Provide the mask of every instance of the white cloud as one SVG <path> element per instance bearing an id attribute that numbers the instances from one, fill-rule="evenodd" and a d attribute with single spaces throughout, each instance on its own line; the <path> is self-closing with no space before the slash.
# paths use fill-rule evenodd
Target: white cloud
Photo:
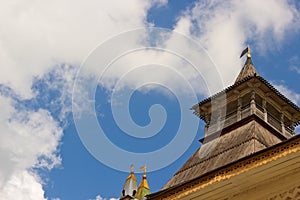
<path id="1" fill-rule="evenodd" d="M 188 10 L 179 18 L 174 30 L 181 33 L 188 35 L 191 39 L 195 38 L 208 50 L 210 57 L 214 63 L 210 62 L 206 53 L 200 48 L 194 48 L 188 39 L 185 41 L 176 34 L 170 34 L 161 40 L 158 47 L 178 53 L 178 57 L 166 51 L 153 51 L 149 50 L 129 52 L 124 56 L 119 58 L 111 64 L 105 73 L 106 79 L 100 81 L 103 85 L 109 88 L 122 78 L 122 82 L 119 86 L 125 86 L 133 88 L 139 87 L 149 80 L 168 86 L 172 85 L 172 89 L 182 93 L 189 91 L 182 82 L 188 82 L 196 92 L 201 94 L 210 95 L 219 91 L 233 83 L 242 65 L 242 60 L 238 58 L 242 49 L 245 48 L 247 41 L 254 43 L 255 49 L 262 53 L 266 49 L 268 45 L 281 44 L 286 32 L 295 30 L 297 26 L 299 18 L 299 14 L 294 5 L 286 1 L 268 1 L 262 2 L 258 0 L 254 1 L 251 0 L 243 1 L 232 0 L 234 1 L 200 1 L 192 8 Z M 145 35 L 136 33 L 126 37 L 122 42 L 115 41 L 111 46 L 116 46 L 120 49 L 126 49 L 126 47 L 138 48 L 139 46 L 131 45 L 141 41 L 146 42 L 151 42 Z M 99 68 L 107 66 L 99 66 L 99 60 L 95 59 L 90 70 L 91 74 L 99 74 Z M 115 58 L 112 51 L 107 47 L 106 51 L 98 54 L 97 59 L 103 55 L 111 61 Z M 190 61 L 201 60 L 195 63 L 195 69 L 181 58 L 186 58 Z M 142 67 L 147 64 L 154 65 L 158 65 L 155 67 Z M 176 73 L 183 77 L 176 77 Z M 166 71 L 164 66 L 169 67 Z"/>
<path id="2" fill-rule="evenodd" d="M 10 86 L 18 93 L 25 97 L 32 97 L 31 86 L 33 76 L 41 76 L 57 63 L 79 64 L 97 44 L 116 34 L 133 28 L 142 27 L 146 24 L 147 10 L 154 5 L 165 5 L 167 0 L 147 1 L 99 1 L 93 0 L 85 1 L 81 0 L 76 2 L 68 0 L 60 1 L 56 0 L 47 3 L 36 1 L 24 3 L 22 1 L 4 2 L 0 9 L 0 27 L 3 27 L 0 36 L 0 63 L 1 69 L 0 82 Z M 270 41 L 279 43 L 287 31 L 299 28 L 299 14 L 294 5 L 289 4 L 290 1 L 258 1 L 248 0 L 243 2 L 236 0 L 228 2 L 212 1 L 207 0 L 196 3 L 192 9 L 186 11 L 184 15 L 179 18 L 175 30 L 188 35 L 196 36 L 209 52 L 214 61 L 217 65 L 226 86 L 232 83 L 240 68 L 241 62 L 238 56 L 247 42 L 254 40 L 256 47 L 264 50 L 266 45 L 270 45 Z M 168 73 L 161 73 L 160 78 L 166 80 L 171 79 Z M 148 58 L 149 54 L 134 56 L 140 60 Z M 187 70 L 189 80 L 195 73 Z M 123 70 L 117 69 L 115 74 L 116 78 Z M 170 42 L 166 41 L 166 45 L 175 44 L 171 39 Z M 175 62 L 166 62 L 171 66 Z M 184 48 L 180 51 L 191 51 Z M 163 60 L 170 60 L 168 57 Z M 138 76 L 143 80 L 143 76 Z M 264 48 L 258 47 L 260 45 Z"/>
<path id="3" fill-rule="evenodd" d="M 299 74 L 300 74 L 300 67 L 294 66 L 295 65 L 291 66 L 290 65 L 289 69 Z"/>
<path id="4" fill-rule="evenodd" d="M 119 1 L 115 0 L 111 1 L 85 0 L 73 1 L 69 0 L 39 1 L 2 1 L 0 9 L 0 87 L 12 88 L 12 94 L 0 94 L 0 126 L 1 130 L 0 141 L 0 156 L 1 160 L 0 171 L 0 199 L 44 199 L 43 182 L 32 168 L 46 168 L 51 169 L 60 163 L 61 159 L 57 150 L 63 131 L 58 122 L 63 121 L 70 110 L 71 93 L 74 76 L 74 68 L 60 68 L 61 64 L 67 63 L 74 66 L 79 66 L 82 61 L 95 46 L 109 37 L 126 30 L 145 26 L 147 11 L 153 5 L 159 6 L 165 4 L 167 0 L 141 1 L 135 0 Z M 32 91 L 33 82 L 37 79 L 44 78 L 48 88 L 55 89 L 62 93 L 59 98 L 46 103 L 55 105 L 62 104 L 63 108 L 56 120 L 52 118 L 50 110 L 38 108 L 46 105 L 35 105 L 35 109 L 21 107 L 17 104 L 25 99 L 36 101 L 35 97 L 39 95 L 39 90 Z M 60 79 L 53 79 L 47 76 L 50 72 Z M 46 96 L 50 94 L 40 94 Z"/>
<path id="5" fill-rule="evenodd" d="M 277 89 L 290 100 L 296 104 L 300 104 L 300 93 L 298 93 L 290 89 L 286 86 L 282 84 L 275 84 L 277 83 L 273 84 L 273 86 Z"/>
<path id="6" fill-rule="evenodd" d="M 299 64 L 300 60 L 299 56 L 296 55 L 294 56 L 293 57 L 289 59 L 289 66 L 290 64 L 289 68 L 290 70 L 295 72 L 299 74 L 300 74 L 300 69 Z"/>
<path id="7" fill-rule="evenodd" d="M 237 0 L 220 2 L 221 1 L 210 1 L 206 0 L 197 2 L 194 7 L 185 11 L 178 21 L 174 28 L 175 31 L 185 34 L 200 41 L 208 51 L 213 61 L 217 67 L 205 60 L 209 57 L 205 53 L 197 51 L 198 49 L 192 48 L 190 43 L 183 41 L 175 34 L 171 34 L 164 38 L 159 46 L 166 49 L 175 49 L 174 51 L 186 58 L 197 58 L 202 61 L 196 64 L 194 68 L 182 59 L 167 52 L 152 51 L 150 50 L 131 52 L 112 63 L 105 73 L 106 79 L 101 80 L 101 84 L 109 88 L 122 77 L 122 82 L 119 86 L 125 86 L 133 88 L 139 87 L 148 81 L 158 82 L 181 93 L 189 91 L 182 82 L 188 82 L 197 93 L 209 95 L 221 90 L 225 87 L 231 85 L 239 72 L 243 62 L 239 57 L 242 49 L 245 48 L 247 42 L 255 43 L 255 50 L 264 53 L 268 46 L 280 45 L 286 33 L 300 28 L 299 24 L 300 14 L 294 4 L 290 4 L 290 1 L 273 1 L 247 0 L 242 2 Z M 130 46 L 141 39 L 145 39 L 143 34 L 136 34 L 118 43 L 112 45 L 121 49 L 125 46 Z M 99 61 L 95 59 L 93 70 L 89 71 L 93 74 L 99 74 Z M 169 67 L 166 71 L 163 66 L 151 67 L 141 67 L 150 63 L 154 65 L 157 63 Z M 107 57 L 112 56 L 108 49 L 105 53 Z M 183 76 L 177 78 L 174 72 Z M 216 71 L 212 72 L 215 67 Z"/>
<path id="8" fill-rule="evenodd" d="M 89 199 L 92 200 L 118 200 L 118 198 L 104 198 L 99 195 L 97 195 L 95 199 Z"/>
<path id="9" fill-rule="evenodd" d="M 278 0 L 272 1 L 248 0 L 242 1 L 237 0 L 227 1 L 215 1 L 205 0 L 197 2 L 192 9 L 187 10 L 183 16 L 179 20 L 174 29 L 184 33 L 196 36 L 207 49 L 209 53 L 219 68 L 224 80 L 225 85 L 232 84 L 242 64 L 239 58 L 241 51 L 245 47 L 247 43 L 253 43 L 254 48 L 262 54 L 269 49 L 273 49 L 281 43 L 286 33 L 299 29 L 299 13 L 292 1 L 282 1 Z"/>
<path id="10" fill-rule="evenodd" d="M 114 35 L 130 29 L 150 25 L 146 22 L 147 10 L 154 5 L 165 5 L 167 0 L 155 1 L 124 1 L 120 2 L 91 0 L 87 2 L 82 0 L 74 2 L 69 0 L 63 1 L 52 1 L 47 4 L 34 1 L 25 4 L 20 2 L 4 4 L 0 13 L 7 17 L 0 17 L 0 26 L 5 27 L 0 36 L 0 63 L 1 68 L 0 82 L 10 85 L 19 93 L 26 97 L 32 96 L 30 87 L 32 83 L 32 77 L 43 74 L 56 63 L 62 63 L 79 64 L 97 44 Z M 179 17 L 175 30 L 188 35 L 196 36 L 209 52 L 219 69 L 226 86 L 232 83 L 241 66 L 241 61 L 237 56 L 244 47 L 247 40 L 254 40 L 257 46 L 265 46 L 268 39 L 280 42 L 286 31 L 294 28 L 299 15 L 297 10 L 285 1 L 268 1 L 264 2 L 247 0 L 242 2 L 236 0 L 231 2 L 203 1 L 196 3 L 194 8 L 187 10 L 183 16 Z M 126 60 L 126 66 L 130 66 L 130 59 L 142 61 L 146 59 L 163 61 L 176 70 L 180 69 L 179 73 L 187 74 L 187 79 L 197 85 L 196 76 L 194 70 L 181 69 L 168 57 L 164 57 L 159 54 L 154 56 L 146 52 Z M 172 79 L 168 72 L 162 72 L 158 77 L 152 73 L 153 77 L 166 82 L 179 83 L 176 79 Z M 135 85 L 145 78 L 150 73 L 144 73 L 129 80 Z M 118 78 L 123 69 L 117 67 L 113 74 L 113 78 Z M 167 48 L 177 43 L 171 39 L 164 41 Z M 181 53 L 191 52 L 191 48 L 181 48 Z M 136 34 L 131 42 L 136 42 L 141 36 Z M 202 72 L 206 73 L 201 64 L 199 68 Z M 127 45 L 126 41 L 116 45 Z M 214 80 L 215 74 L 208 78 Z M 201 88 L 200 93 L 206 88 Z M 197 52 L 191 53 L 196 56 Z"/>
<path id="11" fill-rule="evenodd" d="M 39 89 L 33 89 L 33 91 L 36 95 L 36 99 L 42 95 L 44 103 L 42 104 L 47 105 L 49 111 L 61 109 L 58 116 L 55 118 L 60 122 L 65 123 L 67 117 L 71 112 L 72 107 L 71 106 L 72 93 L 74 81 L 76 74 L 78 68 L 70 65 L 65 64 L 63 65 L 57 66 L 53 69 L 44 75 L 35 80 L 35 82 L 42 81 L 46 85 L 41 92 Z M 52 97 L 48 93 L 48 91 L 52 91 L 56 91 L 60 94 L 58 96 Z"/>
<path id="12" fill-rule="evenodd" d="M 97 44 L 114 35 L 126 30 L 144 26 L 146 22 L 147 9 L 154 5 L 165 3 L 165 1 L 141 1 L 135 0 L 119 1 L 115 0 L 111 1 L 83 0 L 76 1 L 66 0 L 55 0 L 46 2 L 42 1 L 29 1 L 25 2 L 19 0 L 15 1 L 3 1 L 0 8 L 0 64 L 1 68 L 0 79 L 0 83 L 4 83 L 10 86 L 25 97 L 33 96 L 30 89 L 33 76 L 42 75 L 55 64 L 60 63 L 80 64 L 88 54 Z"/>
<path id="13" fill-rule="evenodd" d="M 1 131 L 0 140 L 0 157 L 1 161 L 0 172 L 0 199 L 4 199 L 8 200 L 13 199 L 44 199 L 42 185 L 42 183 L 34 171 L 29 172 L 32 167 L 52 169 L 56 165 L 60 164 L 60 158 L 57 154 L 57 148 L 62 134 L 62 130 L 50 115 L 48 111 L 41 109 L 37 111 L 16 110 L 13 105 L 13 102 L 8 98 L 0 96 L 0 111 L 1 109 L 0 124 Z"/>
<path id="14" fill-rule="evenodd" d="M 286 97 L 297 105 L 299 105 L 300 103 L 300 93 L 298 93 L 292 90 L 285 85 L 283 84 L 278 84 L 274 83 L 273 86 L 277 89 Z M 298 134 L 300 133 L 300 126 L 297 126 L 295 130 L 295 133 Z"/>
<path id="15" fill-rule="evenodd" d="M 5 185 L 1 188 L 0 199 L 11 200 L 19 199 L 26 200 L 46 200 L 44 197 L 44 193 L 41 182 L 37 176 L 37 175 L 33 173 L 29 173 L 28 171 L 24 170 L 22 171 L 17 171 L 13 174 Z"/>

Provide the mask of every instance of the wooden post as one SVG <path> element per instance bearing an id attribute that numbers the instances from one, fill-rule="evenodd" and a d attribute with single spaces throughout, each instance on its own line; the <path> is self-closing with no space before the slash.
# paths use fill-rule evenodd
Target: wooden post
<path id="1" fill-rule="evenodd" d="M 209 117 L 207 113 L 205 116 L 206 125 L 205 123 L 204 134 L 205 138 L 208 134 L 208 129 L 209 125 L 210 121 L 209 123 Z"/>
<path id="2" fill-rule="evenodd" d="M 251 95 L 250 110 L 251 116 L 253 113 L 254 115 L 256 111 L 255 98 L 255 92 L 256 91 L 252 90 Z"/>
<path id="3" fill-rule="evenodd" d="M 221 126 L 220 128 L 221 120 L 221 109 L 222 108 L 218 107 L 217 118 L 217 130 L 220 130 Z"/>
<path id="4" fill-rule="evenodd" d="M 285 130 L 284 119 L 284 115 L 285 114 L 281 113 L 281 119 L 280 117 L 281 126 L 281 130 L 284 135 L 285 135 Z"/>
<path id="5" fill-rule="evenodd" d="M 242 110 L 241 112 L 242 106 L 242 101 L 241 97 L 238 97 L 237 110 L 237 121 L 241 120 L 242 116 Z"/>
<path id="6" fill-rule="evenodd" d="M 268 119 L 267 118 L 267 112 L 266 103 L 266 99 L 263 99 L 262 102 L 263 112 L 264 116 L 264 120 L 266 123 Z"/>
<path id="7" fill-rule="evenodd" d="M 206 124 L 204 130 L 204 136 L 206 137 L 208 134 L 208 126 L 209 128 L 208 124 Z"/>

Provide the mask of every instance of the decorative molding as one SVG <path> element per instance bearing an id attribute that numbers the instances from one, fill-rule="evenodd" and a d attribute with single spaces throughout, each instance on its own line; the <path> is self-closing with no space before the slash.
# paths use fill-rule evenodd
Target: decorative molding
<path id="1" fill-rule="evenodd" d="M 287 191 L 285 191 L 272 197 L 267 199 L 268 200 L 289 200 L 296 199 L 294 200 L 298 199 L 299 200 L 300 198 L 300 185 L 295 187 L 291 189 L 290 189 Z"/>

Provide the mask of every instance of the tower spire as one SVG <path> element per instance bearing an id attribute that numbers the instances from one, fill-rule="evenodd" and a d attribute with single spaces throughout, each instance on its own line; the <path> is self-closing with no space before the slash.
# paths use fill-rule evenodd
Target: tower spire
<path id="1" fill-rule="evenodd" d="M 251 58 L 251 52 L 249 44 L 247 47 L 247 58 Z"/>
<path id="2" fill-rule="evenodd" d="M 134 171 L 134 165 L 132 163 L 130 167 L 131 168 L 131 172 L 133 175 Z"/>
<path id="3" fill-rule="evenodd" d="M 247 58 L 251 58 L 251 51 L 249 45 L 247 45 L 247 48 L 243 50 L 240 56 L 240 58 L 243 57 L 247 52 Z"/>
<path id="4" fill-rule="evenodd" d="M 126 179 L 125 184 L 124 184 L 120 199 L 126 200 L 127 199 L 131 199 L 136 195 L 137 187 L 137 183 L 136 178 L 134 174 L 134 166 L 133 164 L 130 166 L 131 170 L 131 171 L 129 175 Z"/>
<path id="5" fill-rule="evenodd" d="M 256 70 L 254 65 L 253 65 L 251 53 L 250 47 L 249 46 L 245 49 L 244 49 L 240 57 L 240 58 L 244 56 L 247 52 L 247 58 L 245 63 L 239 74 L 236 79 L 235 83 L 236 83 L 248 77 L 255 76 L 257 76 L 258 75 L 257 70 Z"/>
<path id="6" fill-rule="evenodd" d="M 144 166 L 139 169 L 142 171 L 143 171 L 145 176 L 146 176 L 146 170 L 147 170 L 146 166 Z"/>
<path id="7" fill-rule="evenodd" d="M 143 199 L 146 195 L 150 194 L 150 189 L 147 181 L 146 170 L 146 166 L 144 166 L 139 169 L 144 172 L 142 179 L 142 180 L 139 186 L 135 197 L 138 199 Z"/>

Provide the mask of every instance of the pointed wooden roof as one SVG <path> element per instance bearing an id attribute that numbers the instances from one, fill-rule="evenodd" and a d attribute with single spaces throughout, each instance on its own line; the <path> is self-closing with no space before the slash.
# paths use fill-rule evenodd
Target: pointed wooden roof
<path id="1" fill-rule="evenodd" d="M 170 188 L 180 184 L 184 183 L 209 172 L 216 169 L 238 160 L 246 156 L 250 155 L 263 149 L 274 145 L 280 142 L 281 140 L 272 134 L 265 128 L 263 123 L 258 119 L 249 123 L 246 122 L 252 120 L 249 118 L 241 123 L 232 125 L 236 127 L 231 131 L 223 135 L 217 139 L 210 141 L 201 146 L 194 154 L 175 174 L 168 182 L 163 188 L 164 189 Z M 243 126 L 242 123 L 247 123 Z"/>
<path id="2" fill-rule="evenodd" d="M 258 76 L 258 74 L 255 68 L 251 59 L 251 57 L 247 57 L 247 59 L 243 67 L 235 81 L 235 84 L 240 81 L 241 81 L 246 78 L 249 77 Z"/>
<path id="3" fill-rule="evenodd" d="M 147 181 L 146 174 L 145 172 L 142 178 L 142 180 L 138 188 L 137 192 L 135 196 L 135 198 L 139 199 L 143 199 L 145 196 L 150 194 L 150 189 Z"/>
<path id="4" fill-rule="evenodd" d="M 131 166 L 131 172 L 128 177 L 127 177 L 124 185 L 123 188 L 120 199 L 127 198 L 127 196 L 132 197 L 134 196 L 137 190 L 137 180 L 134 174 L 134 168 L 132 164 Z"/>

